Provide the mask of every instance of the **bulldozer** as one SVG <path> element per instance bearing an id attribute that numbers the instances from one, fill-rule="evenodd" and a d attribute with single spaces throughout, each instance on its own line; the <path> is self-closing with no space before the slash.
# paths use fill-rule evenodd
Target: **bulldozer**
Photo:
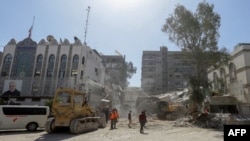
<path id="1" fill-rule="evenodd" d="M 175 120 L 185 115 L 187 111 L 186 107 L 184 105 L 176 103 L 169 99 L 164 99 L 154 96 L 147 96 L 143 97 L 138 97 L 138 98 L 136 102 L 137 111 L 139 112 L 140 111 L 146 110 L 148 114 L 155 115 L 156 115 L 157 118 L 161 120 Z"/>
<path id="2" fill-rule="evenodd" d="M 171 103 L 170 101 L 159 101 L 156 103 L 156 107 L 157 115 L 158 119 L 167 120 L 175 120 L 179 118 L 180 117 L 184 116 L 187 111 L 184 105 Z"/>
<path id="3" fill-rule="evenodd" d="M 105 128 L 106 126 L 106 120 L 105 115 L 103 112 L 95 110 L 94 108 L 89 105 L 87 98 L 87 94 L 83 92 L 74 89 L 66 88 L 60 88 L 56 91 L 51 108 L 51 114 L 52 116 L 46 121 L 45 126 L 45 130 L 49 133 L 53 133 L 61 130 L 58 129 L 67 129 L 71 132 L 69 133 L 77 134 L 91 131 L 96 130 L 99 128 Z"/>

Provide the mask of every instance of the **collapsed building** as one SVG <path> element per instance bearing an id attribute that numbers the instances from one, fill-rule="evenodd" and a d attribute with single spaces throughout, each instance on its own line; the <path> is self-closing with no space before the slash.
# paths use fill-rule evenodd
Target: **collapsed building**
<path id="1" fill-rule="evenodd" d="M 150 95 L 143 95 L 139 96 L 136 102 L 137 111 L 139 112 L 142 111 L 146 110 L 147 114 L 152 116 L 156 116 L 157 118 L 166 120 L 175 120 L 179 118 L 184 116 L 187 112 L 187 107 L 184 103 L 178 102 L 180 101 L 179 97 L 183 96 L 185 92 L 187 95 L 187 91 L 186 89 L 183 91 L 179 91 L 162 94 L 149 96 Z"/>
<path id="2" fill-rule="evenodd" d="M 169 93 L 158 95 L 151 96 L 145 95 L 138 97 L 136 105 L 137 105 L 137 110 L 140 111 L 146 110 L 148 115 L 156 117 L 161 120 L 175 120 L 174 126 L 184 126 L 189 127 L 196 126 L 206 128 L 223 129 L 223 126 L 229 124 L 237 124 L 235 125 L 244 124 L 250 124 L 250 114 L 243 113 L 241 107 L 241 103 L 235 97 L 228 95 L 218 96 L 220 95 L 211 95 L 206 97 L 204 101 L 200 110 L 195 113 L 195 119 L 192 112 L 196 110 L 190 106 L 191 102 L 189 98 L 191 96 L 187 88 L 182 91 L 177 91 Z M 207 108 L 208 111 L 204 110 Z"/>

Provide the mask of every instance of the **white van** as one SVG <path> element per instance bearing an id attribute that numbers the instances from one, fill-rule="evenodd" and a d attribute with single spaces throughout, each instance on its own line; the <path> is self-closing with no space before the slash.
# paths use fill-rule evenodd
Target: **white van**
<path id="1" fill-rule="evenodd" d="M 49 115 L 50 111 L 48 106 L 43 106 L 23 105 L 0 105 L 0 130 L 19 129 L 26 129 L 29 131 L 36 131 L 38 127 L 39 128 L 44 128 L 44 126 L 46 122 Z"/>

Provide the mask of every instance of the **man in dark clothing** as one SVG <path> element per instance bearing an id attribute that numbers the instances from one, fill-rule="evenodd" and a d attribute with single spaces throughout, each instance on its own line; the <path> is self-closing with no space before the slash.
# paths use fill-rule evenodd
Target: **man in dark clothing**
<path id="1" fill-rule="evenodd" d="M 139 115 L 140 129 L 140 133 L 143 133 L 143 128 L 145 125 L 147 121 L 145 111 L 141 111 L 143 112 Z"/>
<path id="2" fill-rule="evenodd" d="M 132 119 L 131 114 L 132 111 L 129 111 L 128 116 L 129 124 L 128 122 L 128 127 L 131 128 Z"/>

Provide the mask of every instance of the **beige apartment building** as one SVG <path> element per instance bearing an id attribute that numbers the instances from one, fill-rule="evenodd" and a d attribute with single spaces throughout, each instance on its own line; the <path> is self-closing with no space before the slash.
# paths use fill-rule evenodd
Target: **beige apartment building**
<path id="1" fill-rule="evenodd" d="M 185 57 L 181 51 L 168 51 L 168 47 L 160 47 L 160 51 L 143 51 L 142 61 L 141 82 L 141 87 L 146 94 L 152 95 L 161 94 L 165 93 L 182 89 L 184 89 L 188 84 L 190 76 L 192 76 L 194 72 L 194 70 L 193 63 Z"/>

